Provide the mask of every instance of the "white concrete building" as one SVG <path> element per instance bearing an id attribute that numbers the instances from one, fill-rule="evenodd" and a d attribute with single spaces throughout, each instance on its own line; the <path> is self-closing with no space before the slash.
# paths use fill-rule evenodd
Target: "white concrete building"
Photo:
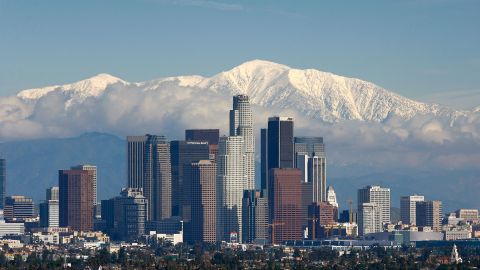
<path id="1" fill-rule="evenodd" d="M 423 201 L 424 201 L 424 196 L 418 195 L 412 195 L 410 196 L 402 196 L 400 200 L 401 221 L 404 224 L 416 225 L 416 202 Z"/>

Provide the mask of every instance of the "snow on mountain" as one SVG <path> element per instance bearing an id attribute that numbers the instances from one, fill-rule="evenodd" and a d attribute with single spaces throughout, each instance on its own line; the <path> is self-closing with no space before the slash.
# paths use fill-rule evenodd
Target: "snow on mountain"
<path id="1" fill-rule="evenodd" d="M 101 95 L 105 89 L 109 86 L 114 84 L 119 83 L 126 85 L 129 83 L 121 79 L 108 74 L 102 73 L 87 79 L 79 81 L 74 83 L 63 85 L 57 85 L 40 88 L 29 89 L 21 91 L 17 94 L 18 97 L 27 100 L 36 100 L 52 92 L 61 92 L 71 97 L 84 98 L 92 96 L 96 97 Z"/>
<path id="2" fill-rule="evenodd" d="M 17 96 L 22 99 L 33 101 L 37 100 L 51 92 L 61 92 L 69 98 L 66 107 L 73 101 L 80 102 L 88 97 L 100 97 L 110 85 L 119 84 L 124 86 L 133 85 L 147 91 L 169 91 L 173 88 L 189 88 L 197 90 L 198 95 L 202 95 L 203 91 L 211 91 L 229 98 L 233 94 L 245 94 L 249 95 L 253 104 L 267 108 L 292 109 L 312 118 L 330 122 L 344 120 L 383 121 L 394 115 L 407 119 L 419 114 L 425 114 L 429 113 L 453 116 L 460 113 L 439 105 L 420 102 L 409 99 L 388 91 L 372 83 L 358 79 L 339 76 L 331 73 L 310 69 L 302 70 L 271 62 L 259 60 L 254 60 L 242 64 L 228 71 L 222 72 L 209 78 L 198 76 L 182 76 L 165 78 L 132 84 L 107 74 L 101 74 L 85 80 L 61 86 L 52 86 L 21 91 Z"/>

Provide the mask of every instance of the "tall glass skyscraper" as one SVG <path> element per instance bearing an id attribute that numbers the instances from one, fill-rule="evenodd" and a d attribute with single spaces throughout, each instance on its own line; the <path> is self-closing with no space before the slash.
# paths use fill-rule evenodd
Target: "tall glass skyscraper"
<path id="1" fill-rule="evenodd" d="M 253 125 L 252 112 L 248 95 L 238 95 L 233 97 L 233 108 L 230 112 L 230 136 L 242 136 L 244 141 L 245 157 L 245 170 L 247 185 L 248 189 L 255 189 L 255 138 L 253 134 Z"/>

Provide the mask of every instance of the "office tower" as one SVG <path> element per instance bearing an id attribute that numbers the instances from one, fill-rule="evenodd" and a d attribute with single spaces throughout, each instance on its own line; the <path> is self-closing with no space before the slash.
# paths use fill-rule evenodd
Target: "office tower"
<path id="1" fill-rule="evenodd" d="M 4 209 L 5 200 L 6 182 L 6 160 L 4 159 L 0 159 L 0 209 Z"/>
<path id="2" fill-rule="evenodd" d="M 191 163 L 190 165 L 185 165 L 186 171 L 186 176 L 188 175 L 191 180 L 191 192 L 188 198 L 190 200 L 189 205 L 191 205 L 191 217 L 188 233 L 186 232 L 186 238 L 188 242 L 209 242 L 213 243 L 216 242 L 216 183 L 217 167 L 216 163 L 210 160 L 199 160 L 201 161 Z"/>
<path id="3" fill-rule="evenodd" d="M 79 165 L 71 167 L 71 170 L 83 170 L 92 171 L 93 177 L 93 205 L 97 205 L 97 167 L 93 165 L 83 164 L 81 165 Z"/>
<path id="4" fill-rule="evenodd" d="M 144 178 L 144 167 L 145 149 L 145 145 L 148 138 L 148 134 L 144 136 L 127 136 L 127 173 L 128 187 L 133 188 L 143 188 Z"/>
<path id="5" fill-rule="evenodd" d="M 308 228 L 308 209 L 310 205 L 311 205 L 313 201 L 312 182 L 305 182 L 301 181 L 300 186 L 301 184 L 301 189 L 302 193 L 301 198 L 301 213 L 302 227 L 304 228 Z"/>
<path id="6" fill-rule="evenodd" d="M 188 141 L 207 141 L 209 146 L 210 158 L 210 159 L 215 160 L 215 157 L 218 153 L 218 149 L 219 133 L 219 129 L 189 129 L 185 130 L 185 140 Z"/>
<path id="7" fill-rule="evenodd" d="M 70 227 L 74 230 L 81 231 L 91 231 L 93 228 L 93 184 L 94 172 L 90 170 L 60 170 L 59 173 L 59 222 L 61 227 Z"/>
<path id="8" fill-rule="evenodd" d="M 172 186 L 171 169 L 170 146 L 165 136 L 147 135 L 147 140 L 145 144 L 144 155 L 144 174 L 143 193 L 147 201 L 147 206 L 148 220 L 159 220 L 171 217 L 172 203 Z"/>
<path id="9" fill-rule="evenodd" d="M 332 205 L 335 206 L 338 210 L 338 205 L 337 201 L 336 194 L 333 187 L 331 186 L 330 185 L 327 189 L 327 202 Z"/>
<path id="10" fill-rule="evenodd" d="M 47 200 L 43 202 L 41 202 L 39 207 L 40 213 L 40 227 L 59 227 L 59 201 L 57 200 Z"/>
<path id="11" fill-rule="evenodd" d="M 209 160 L 209 147 L 207 141 L 171 141 L 170 144 L 171 164 L 172 186 L 172 216 L 181 216 L 185 222 L 190 221 L 190 215 L 191 205 L 185 203 L 190 196 L 191 186 L 191 179 L 184 177 L 184 166 L 200 160 Z"/>
<path id="12" fill-rule="evenodd" d="M 313 202 L 318 202 L 327 201 L 326 180 L 326 160 L 325 147 L 323 141 L 323 137 L 294 137 L 295 167 L 302 170 L 302 181 L 312 183 Z"/>
<path id="13" fill-rule="evenodd" d="M 34 204 L 32 199 L 24 196 L 7 196 L 5 199 L 4 213 L 4 217 L 6 221 L 24 221 L 25 219 L 34 217 Z"/>
<path id="14" fill-rule="evenodd" d="M 268 120 L 267 143 L 267 155 L 268 171 L 273 168 L 294 168 L 294 119 L 291 117 L 270 117 Z"/>
<path id="15" fill-rule="evenodd" d="M 266 243 L 268 239 L 268 215 L 267 200 L 262 191 L 256 190 L 245 190 L 244 192 L 242 208 L 243 214 L 242 220 L 243 222 L 243 228 L 242 230 L 243 234 L 242 238 L 245 243 L 251 243 L 255 242 L 260 243 Z"/>
<path id="16" fill-rule="evenodd" d="M 424 201 L 424 196 L 416 195 L 412 195 L 410 196 L 402 196 L 400 200 L 400 208 L 401 220 L 403 224 L 407 224 L 416 225 L 416 202 L 423 201 Z"/>
<path id="17" fill-rule="evenodd" d="M 118 196 L 108 200 L 102 200 L 102 218 L 106 223 L 107 232 L 114 240 L 126 240 L 133 241 L 145 234 L 145 227 L 147 212 L 147 203 L 141 189 L 133 188 L 126 188 L 121 191 L 120 196 Z"/>
<path id="18" fill-rule="evenodd" d="M 49 188 L 46 190 L 46 200 L 59 200 L 59 188 L 58 186 L 54 186 Z"/>
<path id="19" fill-rule="evenodd" d="M 244 167 L 244 163 L 245 155 L 243 137 L 239 136 L 230 136 L 228 137 L 221 137 L 219 143 L 219 152 L 217 158 L 217 179 L 216 183 L 217 205 L 217 241 L 225 240 L 230 242 L 230 239 L 237 238 L 241 243 L 242 230 L 241 232 L 242 218 L 242 205 L 243 191 L 248 188 Z"/>
<path id="20" fill-rule="evenodd" d="M 248 95 L 237 95 L 233 97 L 233 108 L 230 112 L 230 136 L 243 136 L 245 154 L 244 167 L 248 189 L 255 189 L 255 137 L 253 133 L 253 123 L 252 112 Z"/>
<path id="21" fill-rule="evenodd" d="M 308 208 L 308 225 L 309 239 L 316 239 L 321 237 L 321 227 L 335 224 L 337 221 L 337 215 L 338 215 L 336 207 L 326 202 L 315 202 L 310 204 Z"/>
<path id="22" fill-rule="evenodd" d="M 383 222 L 382 218 L 382 208 L 376 203 L 362 203 L 361 212 L 359 212 L 359 235 L 363 235 L 371 233 L 380 232 L 382 231 Z"/>
<path id="23" fill-rule="evenodd" d="M 358 213 L 361 214 L 361 208 L 363 203 L 376 203 L 378 207 L 380 207 L 382 215 L 382 223 L 390 223 L 390 188 L 383 188 L 379 186 L 367 186 L 358 190 L 358 205 L 357 203 L 358 209 Z"/>
<path id="24" fill-rule="evenodd" d="M 420 227 L 431 227 L 432 231 L 441 232 L 442 228 L 442 201 L 420 201 L 416 203 L 416 225 Z"/>
<path id="25" fill-rule="evenodd" d="M 267 144 L 268 140 L 267 135 L 268 137 L 268 129 L 264 128 L 263 127 L 260 131 L 260 135 L 261 143 L 260 141 L 261 147 L 261 151 L 260 156 L 261 160 L 260 161 L 261 187 L 262 191 L 267 189 L 267 185 L 268 177 L 267 178 L 268 172 L 268 163 L 267 159 L 268 151 L 268 146 Z"/>
<path id="26" fill-rule="evenodd" d="M 301 190 L 301 171 L 294 168 L 274 168 L 269 171 L 269 181 L 268 186 L 269 190 L 268 194 L 268 206 L 270 214 L 270 226 L 272 226 L 271 240 L 273 244 L 281 243 L 287 240 L 298 240 L 302 239 L 302 235 Z"/>

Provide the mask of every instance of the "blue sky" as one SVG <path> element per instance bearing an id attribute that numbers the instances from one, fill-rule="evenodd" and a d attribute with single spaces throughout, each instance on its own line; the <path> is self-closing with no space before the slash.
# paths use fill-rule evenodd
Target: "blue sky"
<path id="1" fill-rule="evenodd" d="M 272 1 L 166 0 L 121 1 L 117 0 L 89 1 L 42 0 L 34 1 L 14 0 L 0 0 L 0 95 L 7 96 L 25 88 L 72 82 L 103 72 L 113 74 L 129 81 L 139 81 L 174 75 L 196 74 L 209 76 L 252 59 L 264 59 L 300 68 L 314 68 L 347 76 L 368 80 L 406 96 L 423 100 L 449 100 L 456 95 L 480 97 L 480 0 L 333 1 Z M 468 105 L 457 100 L 456 106 Z M 471 105 L 480 104 L 480 100 L 473 100 Z"/>

